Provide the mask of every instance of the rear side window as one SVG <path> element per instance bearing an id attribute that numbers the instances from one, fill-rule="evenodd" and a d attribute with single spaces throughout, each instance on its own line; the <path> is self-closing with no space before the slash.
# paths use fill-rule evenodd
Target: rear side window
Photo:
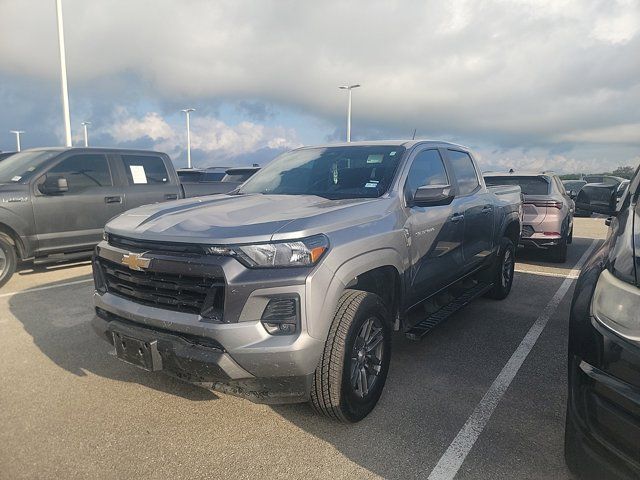
<path id="1" fill-rule="evenodd" d="M 476 170 L 472 160 L 468 153 L 453 150 L 449 150 L 448 153 L 457 181 L 460 195 L 470 194 L 479 187 L 479 183 Z"/>
<path id="2" fill-rule="evenodd" d="M 47 175 L 63 175 L 67 180 L 69 192 L 79 192 L 91 187 L 105 187 L 113 185 L 110 171 L 108 161 L 105 155 L 99 154 L 84 154 L 80 155 L 75 155 L 65 159 L 48 171 Z"/>
<path id="3" fill-rule="evenodd" d="M 536 176 L 519 177 L 513 176 L 505 177 L 507 176 L 485 176 L 485 182 L 488 186 L 505 185 L 516 185 L 521 187 L 521 190 L 524 195 L 548 195 L 550 184 L 545 178 Z"/>
<path id="4" fill-rule="evenodd" d="M 169 182 L 169 176 L 162 158 L 157 156 L 143 155 L 122 155 L 128 180 L 130 185 L 143 184 L 163 184 Z"/>
<path id="5" fill-rule="evenodd" d="M 437 150 L 424 150 L 417 154 L 412 164 L 408 174 L 405 186 L 405 195 L 412 196 L 419 187 L 430 185 L 447 185 L 449 182 L 442 158 Z"/>

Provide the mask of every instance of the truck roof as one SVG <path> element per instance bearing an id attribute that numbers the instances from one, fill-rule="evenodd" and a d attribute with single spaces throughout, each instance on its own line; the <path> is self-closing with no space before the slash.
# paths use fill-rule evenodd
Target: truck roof
<path id="1" fill-rule="evenodd" d="M 165 153 L 157 151 L 145 149 L 116 148 L 111 147 L 40 147 L 27 149 L 23 149 L 22 152 L 29 151 L 42 151 L 63 152 L 67 151 L 84 152 L 116 152 L 139 153 L 152 153 L 165 155 Z"/>
<path id="2" fill-rule="evenodd" d="M 410 148 L 420 144 L 448 147 L 457 147 L 465 150 L 469 150 L 469 148 L 461 145 L 445 141 L 422 139 L 417 139 L 413 140 L 386 140 L 364 141 L 343 142 L 312 145 L 301 147 L 299 149 L 316 148 L 338 147 L 359 146 L 402 146 L 406 148 Z"/>

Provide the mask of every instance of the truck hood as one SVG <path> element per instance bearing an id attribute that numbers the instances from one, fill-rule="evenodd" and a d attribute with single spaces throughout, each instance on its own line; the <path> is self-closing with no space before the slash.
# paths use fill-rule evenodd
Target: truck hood
<path id="1" fill-rule="evenodd" d="M 344 226 L 360 224 L 381 216 L 385 208 L 371 208 L 371 202 L 385 202 L 385 199 L 363 199 L 329 200 L 318 196 L 294 195 L 253 195 L 218 195 L 186 199 L 168 203 L 148 205 L 131 210 L 115 218 L 107 224 L 106 230 L 110 233 L 127 237 L 158 241 L 221 244 L 263 242 L 275 239 L 298 238 L 319 233 L 326 233 Z"/>

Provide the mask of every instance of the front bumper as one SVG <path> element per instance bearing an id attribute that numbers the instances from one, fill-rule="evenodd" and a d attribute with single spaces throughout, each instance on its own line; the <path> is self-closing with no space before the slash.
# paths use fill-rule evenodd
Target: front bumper
<path id="1" fill-rule="evenodd" d="M 594 287 L 600 269 L 594 271 L 582 276 L 577 286 L 572 307 L 569 340 L 569 384 L 565 452 L 568 465 L 580 478 L 593 479 L 640 479 L 640 346 L 617 335 L 590 315 L 590 305 Z"/>
<path id="2" fill-rule="evenodd" d="M 307 301 L 309 287 L 300 269 L 288 273 L 281 270 L 277 276 L 269 272 L 246 269 L 234 259 L 219 257 L 186 260 L 175 256 L 148 254 L 154 260 L 149 268 L 157 273 L 165 270 L 176 276 L 209 271 L 222 272 L 225 280 L 225 297 L 223 317 L 211 318 L 196 313 L 158 307 L 102 289 L 94 293 L 96 316 L 93 322 L 94 327 L 103 338 L 113 344 L 113 332 L 120 333 L 132 338 L 157 343 L 163 371 L 196 384 L 241 396 L 260 403 L 286 403 L 308 401 L 312 377 L 325 343 L 310 334 L 307 325 Z M 270 299 L 279 296 L 299 298 L 299 326 L 294 335 L 270 335 L 260 321 L 263 312 Z M 101 258 L 113 263 L 127 252 L 103 243 L 97 249 L 94 267 L 99 269 Z M 314 288 L 323 288 L 320 281 Z"/>

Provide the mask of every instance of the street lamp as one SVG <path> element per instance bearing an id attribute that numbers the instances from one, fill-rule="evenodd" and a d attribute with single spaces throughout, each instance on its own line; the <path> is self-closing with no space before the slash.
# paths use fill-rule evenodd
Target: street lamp
<path id="1" fill-rule="evenodd" d="M 72 147 L 71 127 L 69 107 L 69 102 L 67 81 L 66 58 L 65 49 L 64 34 L 62 8 L 62 0 L 56 0 L 57 25 L 59 45 L 60 66 L 61 78 L 61 87 L 65 133 L 66 147 Z"/>
<path id="2" fill-rule="evenodd" d="M 12 130 L 9 132 L 15 134 L 16 138 L 16 148 L 17 152 L 20 152 L 21 150 L 20 134 L 25 133 L 25 131 L 16 130 Z"/>
<path id="3" fill-rule="evenodd" d="M 348 90 L 348 96 L 347 119 L 347 128 L 346 141 L 349 142 L 351 141 L 351 121 L 352 99 L 352 89 L 357 88 L 361 86 L 360 84 L 356 84 L 352 85 L 339 86 L 339 89 Z"/>
<path id="4" fill-rule="evenodd" d="M 83 127 L 84 133 L 84 146 L 87 147 L 89 146 L 88 139 L 88 125 L 91 125 L 91 122 L 85 121 L 81 123 Z"/>
<path id="5" fill-rule="evenodd" d="M 187 108 L 180 111 L 186 114 L 186 118 L 187 140 L 187 168 L 192 168 L 191 157 L 191 149 L 190 126 L 190 113 L 196 110 L 193 108 Z"/>

